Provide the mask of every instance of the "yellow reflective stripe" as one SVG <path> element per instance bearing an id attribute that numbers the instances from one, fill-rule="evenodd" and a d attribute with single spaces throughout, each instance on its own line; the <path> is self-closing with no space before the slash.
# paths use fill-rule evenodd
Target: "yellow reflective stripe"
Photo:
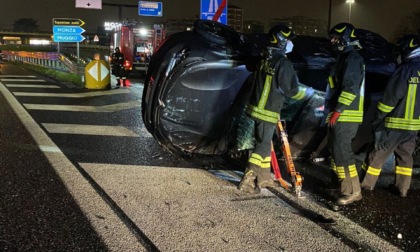
<path id="1" fill-rule="evenodd" d="M 414 118 L 414 111 L 416 100 L 416 96 L 417 84 L 409 84 L 408 90 L 408 94 L 406 104 L 405 113 L 405 117 L 406 119 L 410 119 Z"/>
<path id="2" fill-rule="evenodd" d="M 264 169 L 271 168 L 271 162 L 265 163 L 266 162 L 262 163 L 261 163 L 260 167 Z"/>
<path id="3" fill-rule="evenodd" d="M 368 168 L 367 164 L 364 162 L 363 163 L 361 168 L 366 171 Z"/>
<path id="4" fill-rule="evenodd" d="M 269 156 L 263 159 L 260 155 L 256 153 L 252 153 L 248 161 L 249 162 L 262 168 L 270 168 L 271 166 L 271 156 Z"/>
<path id="5" fill-rule="evenodd" d="M 346 122 L 359 123 L 363 122 L 363 118 L 346 117 L 340 117 L 338 121 L 341 122 Z"/>
<path id="6" fill-rule="evenodd" d="M 264 87 L 258 104 L 258 108 L 263 109 L 264 109 L 268 99 L 270 93 L 272 81 L 273 76 L 271 75 L 267 75 L 265 79 Z"/>
<path id="7" fill-rule="evenodd" d="M 381 171 L 381 168 L 376 168 L 369 166 L 367 172 L 369 174 L 375 176 L 379 176 Z"/>
<path id="8" fill-rule="evenodd" d="M 344 167 L 342 166 L 338 167 L 335 168 L 338 170 L 336 170 L 338 178 L 340 179 L 344 179 L 346 178 L 345 171 Z"/>
<path id="9" fill-rule="evenodd" d="M 409 119 L 390 117 L 386 117 L 385 120 L 385 127 L 390 128 L 396 129 L 411 130 L 420 130 L 420 120 L 418 119 Z"/>
<path id="10" fill-rule="evenodd" d="M 377 107 L 379 110 L 385 113 L 388 113 L 390 112 L 395 108 L 390 106 L 383 104 L 385 103 L 379 102 L 378 101 Z"/>
<path id="11" fill-rule="evenodd" d="M 353 110 L 344 110 L 341 114 L 340 112 L 340 116 L 344 115 L 347 116 L 363 116 L 363 111 Z"/>
<path id="12" fill-rule="evenodd" d="M 280 116 L 280 114 L 278 113 L 267 110 L 261 109 L 257 107 L 252 105 L 248 105 L 246 109 L 246 113 L 250 115 L 251 117 L 259 119 L 264 121 L 273 123 L 277 123 Z"/>
<path id="13" fill-rule="evenodd" d="M 363 120 L 363 111 L 353 110 L 344 110 L 340 115 L 340 116 L 338 119 L 339 122 L 362 122 Z"/>
<path id="14" fill-rule="evenodd" d="M 330 164 L 330 169 L 334 171 L 335 173 L 337 170 L 335 163 L 333 159 L 331 159 Z"/>
<path id="15" fill-rule="evenodd" d="M 355 165 L 351 165 L 350 164 L 349 169 L 350 178 L 357 177 L 358 175 L 357 170 Z"/>
<path id="16" fill-rule="evenodd" d="M 329 76 L 328 79 L 329 84 L 331 89 L 335 88 L 335 86 L 334 81 L 332 76 Z"/>
<path id="17" fill-rule="evenodd" d="M 245 175 L 249 175 L 249 174 L 253 173 L 253 170 L 249 170 L 248 173 L 247 171 Z"/>
<path id="18" fill-rule="evenodd" d="M 406 167 L 404 167 L 396 166 L 396 174 L 408 176 L 410 176 L 411 178 L 412 174 L 412 168 Z"/>
<path id="19" fill-rule="evenodd" d="M 306 93 L 306 88 L 300 87 L 299 86 L 299 90 L 297 94 L 291 97 L 291 98 L 296 100 L 300 100 L 304 98 Z"/>
<path id="20" fill-rule="evenodd" d="M 350 105 L 356 97 L 357 96 L 353 94 L 345 91 L 342 91 L 339 97 L 338 102 L 339 102 L 346 105 Z"/>

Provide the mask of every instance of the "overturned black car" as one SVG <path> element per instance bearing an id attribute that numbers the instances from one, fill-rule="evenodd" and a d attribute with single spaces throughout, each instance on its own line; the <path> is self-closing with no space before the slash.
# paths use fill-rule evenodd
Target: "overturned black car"
<path id="1" fill-rule="evenodd" d="M 252 149 L 252 122 L 243 113 L 251 86 L 252 67 L 258 59 L 268 42 L 268 34 L 257 34 L 247 35 L 238 33 L 228 26 L 208 20 L 197 20 L 194 25 L 194 30 L 177 33 L 168 37 L 152 57 L 145 80 L 142 104 L 142 117 L 147 129 L 164 148 L 179 154 L 192 154 L 196 153 L 213 155 Z M 328 76 L 335 61 L 335 57 L 327 38 L 300 36 L 293 40 L 294 50 L 288 56 L 291 60 L 302 84 L 310 88 L 304 101 L 294 102 L 288 101 L 280 116 L 285 120 L 293 156 L 305 158 L 312 156 L 322 155 L 325 132 L 323 123 L 324 111 L 324 99 Z M 356 30 L 362 47 L 361 53 L 366 62 L 366 84 L 365 121 L 360 128 L 360 137 L 353 142 L 356 153 L 362 151 L 370 141 L 370 119 L 383 90 L 396 65 L 396 60 L 392 52 L 393 46 L 377 34 L 364 30 Z"/>

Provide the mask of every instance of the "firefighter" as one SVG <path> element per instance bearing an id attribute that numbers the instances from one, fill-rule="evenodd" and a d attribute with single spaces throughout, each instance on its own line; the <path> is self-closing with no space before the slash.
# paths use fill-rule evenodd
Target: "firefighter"
<path id="1" fill-rule="evenodd" d="M 239 190 L 249 193 L 256 193 L 260 192 L 260 188 L 272 187 L 277 186 L 271 175 L 271 155 L 271 143 L 276 124 L 279 119 L 280 113 L 285 97 L 291 97 L 297 99 L 302 99 L 305 95 L 305 89 L 298 88 L 298 79 L 291 62 L 285 55 L 292 50 L 293 46 L 291 39 L 295 36 L 293 31 L 285 25 L 277 25 L 270 29 L 269 33 L 270 39 L 270 44 L 267 48 L 263 58 L 260 62 L 254 73 L 253 89 L 249 103 L 246 108 L 246 112 L 255 122 L 255 137 L 256 141 L 254 149 L 248 160 L 247 166 L 243 177 L 238 187 Z"/>
<path id="2" fill-rule="evenodd" d="M 121 52 L 119 47 L 116 47 L 115 49 L 115 53 L 113 53 L 111 58 L 112 62 L 111 62 L 114 74 L 115 74 L 117 81 L 117 87 L 121 86 L 119 85 L 126 86 L 126 72 L 124 67 L 125 57 L 123 53 Z M 120 83 L 120 78 L 122 81 L 121 85 Z"/>
<path id="3" fill-rule="evenodd" d="M 406 35 L 397 43 L 402 61 L 391 77 L 384 92 L 383 96 L 378 103 L 374 120 L 372 126 L 375 132 L 375 137 L 374 148 L 368 155 L 363 166 L 366 173 L 361 184 L 363 189 L 373 190 L 376 182 L 380 174 L 383 164 L 393 152 L 395 156 L 395 180 L 391 188 L 402 197 L 406 197 L 410 186 L 413 166 L 413 159 L 412 155 L 415 149 L 417 134 L 420 129 L 420 90 L 417 90 L 420 80 L 420 38 L 415 35 Z"/>
<path id="4" fill-rule="evenodd" d="M 338 181 L 340 189 L 341 195 L 337 200 L 337 205 L 347 205 L 362 199 L 362 197 L 359 178 L 355 163 L 354 154 L 351 147 L 352 140 L 356 135 L 359 126 L 362 122 L 363 118 L 364 87 L 365 69 L 363 57 L 356 51 L 362 47 L 354 34 L 355 30 L 354 26 L 348 23 L 339 23 L 328 32 L 333 46 L 337 53 L 336 63 L 332 70 L 329 80 L 326 96 L 326 106 L 329 112 L 326 121 L 328 128 L 328 147 L 332 156 L 331 161 L 331 168 L 333 172 L 333 179 Z"/>

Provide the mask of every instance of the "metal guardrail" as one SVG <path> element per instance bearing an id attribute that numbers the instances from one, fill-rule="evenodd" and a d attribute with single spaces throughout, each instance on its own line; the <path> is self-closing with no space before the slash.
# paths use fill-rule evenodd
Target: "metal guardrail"
<path id="1" fill-rule="evenodd" d="M 3 59 L 10 61 L 16 61 L 46 67 L 58 70 L 63 71 L 79 74 L 83 74 L 84 72 L 85 63 L 80 63 L 75 62 L 69 57 L 61 53 L 55 52 L 37 52 L 15 51 L 3 51 Z"/>

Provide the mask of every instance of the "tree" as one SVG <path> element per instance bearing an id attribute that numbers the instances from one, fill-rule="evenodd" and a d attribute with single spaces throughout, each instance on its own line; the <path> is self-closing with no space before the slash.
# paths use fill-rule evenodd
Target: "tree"
<path id="1" fill-rule="evenodd" d="M 21 18 L 17 20 L 16 20 L 13 25 L 14 27 L 13 31 L 18 32 L 35 32 L 37 31 L 39 26 L 37 23 L 37 21 L 32 18 Z"/>
<path id="2" fill-rule="evenodd" d="M 415 34 L 420 35 L 420 10 L 416 10 L 418 11 L 413 12 L 411 16 L 408 16 L 402 20 L 398 26 L 397 30 L 394 33 L 394 40 L 396 41 L 404 35 L 407 34 Z"/>

